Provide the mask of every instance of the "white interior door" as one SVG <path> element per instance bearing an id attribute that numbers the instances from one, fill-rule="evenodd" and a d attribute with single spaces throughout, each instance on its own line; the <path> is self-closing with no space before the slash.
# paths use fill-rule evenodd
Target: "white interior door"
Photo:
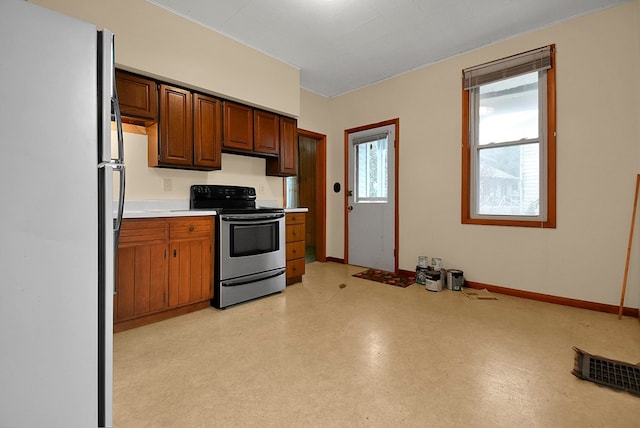
<path id="1" fill-rule="evenodd" d="M 395 152 L 395 125 L 389 125 L 351 133 L 348 139 L 349 175 L 347 184 L 348 236 L 348 263 L 355 265 L 391 271 L 395 270 Z"/>

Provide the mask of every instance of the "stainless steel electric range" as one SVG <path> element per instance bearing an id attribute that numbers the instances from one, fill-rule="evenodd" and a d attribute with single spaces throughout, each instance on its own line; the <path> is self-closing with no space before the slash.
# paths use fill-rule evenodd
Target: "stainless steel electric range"
<path id="1" fill-rule="evenodd" d="M 238 186 L 214 185 L 192 185 L 190 191 L 190 206 L 192 210 L 204 209 L 217 211 L 215 240 L 214 297 L 211 302 L 214 307 L 223 308 L 284 290 L 286 286 L 285 219 L 284 209 L 276 208 L 256 208 L 256 195 L 255 188 Z"/>

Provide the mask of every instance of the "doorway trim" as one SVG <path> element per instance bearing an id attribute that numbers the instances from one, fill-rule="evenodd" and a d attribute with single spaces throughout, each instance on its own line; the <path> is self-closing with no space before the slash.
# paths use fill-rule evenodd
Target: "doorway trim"
<path id="1" fill-rule="evenodd" d="M 349 264 L 349 237 L 348 194 L 346 190 L 350 188 L 349 175 L 349 134 L 376 128 L 393 125 L 395 129 L 394 156 L 395 199 L 394 201 L 395 231 L 394 256 L 394 269 L 397 273 L 399 269 L 399 148 L 400 144 L 399 118 L 396 118 L 380 122 L 349 129 L 344 131 L 344 175 L 345 179 L 344 188 L 344 205 L 343 209 L 344 213 L 344 263 Z"/>
<path id="2" fill-rule="evenodd" d="M 317 212 L 316 213 L 316 223 L 315 227 L 316 233 L 316 260 L 322 262 L 326 262 L 326 180 L 326 135 L 303 129 L 297 128 L 298 137 L 301 136 L 313 139 L 317 141 L 316 148 L 316 161 L 315 165 L 316 169 L 315 184 L 315 195 Z"/>

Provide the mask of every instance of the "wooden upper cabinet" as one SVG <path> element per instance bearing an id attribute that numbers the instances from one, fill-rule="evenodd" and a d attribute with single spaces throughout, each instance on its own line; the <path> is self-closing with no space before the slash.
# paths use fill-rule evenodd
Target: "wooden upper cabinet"
<path id="1" fill-rule="evenodd" d="M 253 117 L 253 108 L 230 101 L 224 101 L 223 106 L 224 125 L 223 128 L 223 148 L 227 149 L 251 152 L 254 150 Z"/>
<path id="2" fill-rule="evenodd" d="M 184 89 L 162 84 L 160 86 L 160 110 L 159 121 L 160 125 L 159 142 L 159 164 L 163 165 L 172 165 L 191 166 L 193 157 L 193 132 L 192 109 L 192 96 L 191 92 Z"/>
<path id="3" fill-rule="evenodd" d="M 156 81 L 120 70 L 116 70 L 116 85 L 121 111 L 125 121 L 132 118 L 140 118 L 152 121 L 157 120 L 158 110 L 158 101 L 157 86 Z M 145 122 L 143 121 L 128 120 L 131 122 Z"/>
<path id="4" fill-rule="evenodd" d="M 298 152 L 297 129 L 297 120 L 286 117 L 280 117 L 280 146 L 278 158 L 271 159 L 267 159 L 266 166 L 266 174 L 272 176 L 293 176 L 297 175 L 298 167 Z"/>
<path id="5" fill-rule="evenodd" d="M 236 102 L 218 99 L 214 97 L 116 69 L 116 79 L 124 121 L 146 126 L 148 138 L 148 166 L 205 170 L 218 170 L 222 168 L 222 151 L 267 158 L 267 175 L 278 176 L 296 176 L 298 167 L 297 138 L 297 121 L 268 111 L 258 109 Z"/>
<path id="6" fill-rule="evenodd" d="M 254 109 L 254 151 L 259 153 L 275 155 L 279 155 L 280 141 L 280 136 L 279 117 L 277 114 L 265 111 Z"/>
<path id="7" fill-rule="evenodd" d="M 222 131 L 222 102 L 215 98 L 195 93 L 193 96 L 193 113 L 194 135 L 193 148 L 194 146 L 194 157 L 193 162 L 195 167 L 203 167 L 207 169 L 221 169 Z"/>
<path id="8" fill-rule="evenodd" d="M 221 100 L 212 97 L 169 85 L 160 84 L 160 102 L 159 121 L 147 127 L 149 142 L 149 167 L 157 166 L 189 169 L 214 170 L 221 168 L 222 114 Z"/>

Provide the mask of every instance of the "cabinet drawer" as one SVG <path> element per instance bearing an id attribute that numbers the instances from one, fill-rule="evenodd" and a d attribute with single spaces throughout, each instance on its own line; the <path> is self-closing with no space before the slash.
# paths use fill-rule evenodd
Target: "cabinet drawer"
<path id="1" fill-rule="evenodd" d="M 163 240 L 168 239 L 169 231 L 168 222 L 163 219 L 123 219 L 121 229 L 119 245 L 140 242 L 145 242 Z"/>
<path id="2" fill-rule="evenodd" d="M 286 246 L 286 260 L 291 260 L 305 257 L 305 245 L 304 241 L 299 241 L 295 242 L 289 243 Z"/>
<path id="3" fill-rule="evenodd" d="M 288 225 L 286 228 L 286 241 L 291 242 L 300 241 L 305 239 L 305 224 L 295 224 L 293 225 Z"/>
<path id="4" fill-rule="evenodd" d="M 187 239 L 201 237 L 206 237 L 211 235 L 213 230 L 213 217 L 184 217 L 182 218 L 172 218 L 170 224 L 170 239 Z"/>
<path id="5" fill-rule="evenodd" d="M 305 272 L 305 262 L 304 258 L 300 259 L 292 260 L 286 262 L 286 274 L 287 278 L 303 276 Z"/>
<path id="6" fill-rule="evenodd" d="M 304 224 L 305 220 L 305 214 L 303 213 L 289 213 L 287 214 L 286 215 L 286 223 L 287 225 L 294 224 Z"/>

